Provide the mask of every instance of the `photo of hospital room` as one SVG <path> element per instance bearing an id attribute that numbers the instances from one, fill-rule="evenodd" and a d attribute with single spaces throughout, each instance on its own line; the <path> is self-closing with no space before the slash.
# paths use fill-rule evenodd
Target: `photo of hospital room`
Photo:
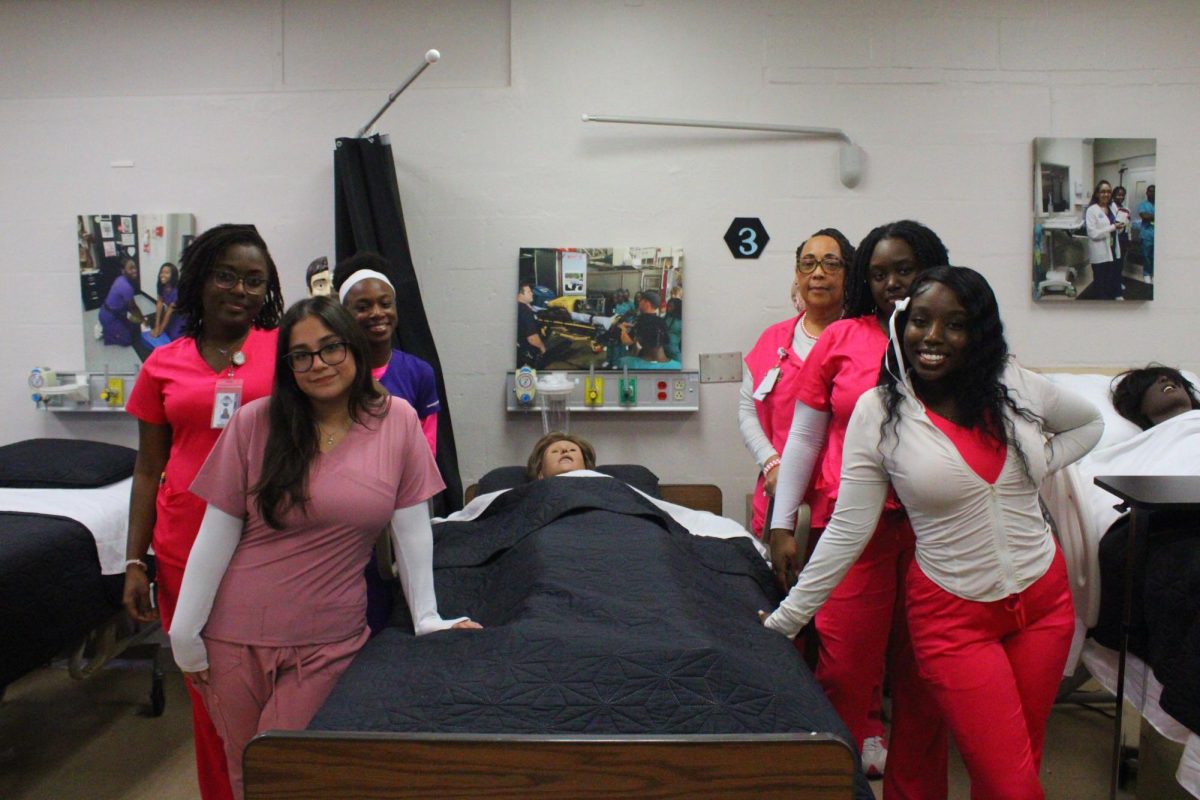
<path id="1" fill-rule="evenodd" d="M 1177 197 L 1200 175 L 1200 2 L 860 0 L 229 0 L 214 4 L 140 0 L 0 1 L 0 230 L 5 238 L 0 426 L 0 800 L 102 800 L 815 798 L 829 800 L 1200 800 L 1200 272 Z"/>
<path id="2" fill-rule="evenodd" d="M 1039 300 L 1153 300 L 1154 244 L 1157 234 L 1155 211 L 1156 142 L 1152 139 L 1103 139 L 1036 138 L 1034 145 L 1034 299 Z M 1108 205 L 1100 209 L 1100 192 L 1107 191 Z"/>

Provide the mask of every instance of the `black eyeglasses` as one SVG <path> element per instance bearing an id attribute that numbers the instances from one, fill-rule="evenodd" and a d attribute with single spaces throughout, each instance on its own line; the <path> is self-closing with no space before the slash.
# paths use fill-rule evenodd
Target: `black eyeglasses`
<path id="1" fill-rule="evenodd" d="M 819 259 L 811 255 L 807 255 L 802 257 L 797 260 L 797 270 L 804 274 L 809 274 L 815 271 L 816 267 L 820 265 L 824 271 L 828 273 L 840 271 L 844 269 L 846 265 L 844 261 L 839 257 L 831 254 Z"/>
<path id="2" fill-rule="evenodd" d="M 314 357 L 319 357 L 323 363 L 329 366 L 336 366 L 345 361 L 348 353 L 347 342 L 337 341 L 325 345 L 316 351 L 298 350 L 290 352 L 283 357 L 292 371 L 296 373 L 303 373 L 309 371 L 314 363 Z"/>
<path id="3" fill-rule="evenodd" d="M 215 269 L 211 274 L 214 285 L 224 290 L 231 290 L 241 281 L 246 294 L 257 295 L 265 294 L 269 279 L 263 276 L 254 274 L 242 275 L 234 271 L 225 269 Z"/>

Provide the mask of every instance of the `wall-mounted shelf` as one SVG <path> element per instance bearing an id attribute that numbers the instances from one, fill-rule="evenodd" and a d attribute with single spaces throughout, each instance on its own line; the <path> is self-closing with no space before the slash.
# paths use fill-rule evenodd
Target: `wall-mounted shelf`
<path id="1" fill-rule="evenodd" d="M 597 387 L 597 403 L 587 403 L 589 371 L 561 371 L 576 384 L 567 397 L 566 407 L 571 413 L 662 412 L 695 412 L 699 410 L 700 373 L 695 370 L 637 370 L 628 372 L 627 378 L 634 383 L 625 386 L 631 391 L 630 402 L 621 403 L 622 379 L 627 376 L 620 371 L 597 371 L 594 376 L 600 381 Z M 505 393 L 506 409 L 510 412 L 541 410 L 543 397 L 538 396 L 528 405 L 519 404 L 514 393 L 516 373 L 511 371 L 506 374 Z"/>

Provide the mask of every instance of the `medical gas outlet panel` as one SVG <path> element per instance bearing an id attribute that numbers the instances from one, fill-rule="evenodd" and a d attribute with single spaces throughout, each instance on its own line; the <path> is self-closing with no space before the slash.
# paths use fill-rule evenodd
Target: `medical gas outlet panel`
<path id="1" fill-rule="evenodd" d="M 509 412 L 539 410 L 546 403 L 565 402 L 567 409 L 572 412 L 694 412 L 699 410 L 700 373 L 694 370 L 657 371 L 653 370 L 622 371 L 560 371 L 535 373 L 527 370 L 506 373 L 506 407 Z M 553 391 L 538 392 L 538 385 L 556 387 Z M 569 388 L 556 388 L 568 382 Z"/>
<path id="2" fill-rule="evenodd" d="M 58 412 L 124 412 L 124 405 L 136 379 L 136 374 L 120 373 L 59 372 L 47 367 L 32 368 L 28 380 L 30 398 L 38 408 Z"/>

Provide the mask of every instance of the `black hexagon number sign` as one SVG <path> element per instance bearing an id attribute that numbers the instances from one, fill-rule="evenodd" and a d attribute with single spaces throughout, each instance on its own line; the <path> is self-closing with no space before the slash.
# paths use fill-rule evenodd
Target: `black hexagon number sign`
<path id="1" fill-rule="evenodd" d="M 751 218 L 739 217 L 734 219 L 724 235 L 724 241 L 735 259 L 758 259 L 765 248 L 770 238 L 759 218 Z"/>

